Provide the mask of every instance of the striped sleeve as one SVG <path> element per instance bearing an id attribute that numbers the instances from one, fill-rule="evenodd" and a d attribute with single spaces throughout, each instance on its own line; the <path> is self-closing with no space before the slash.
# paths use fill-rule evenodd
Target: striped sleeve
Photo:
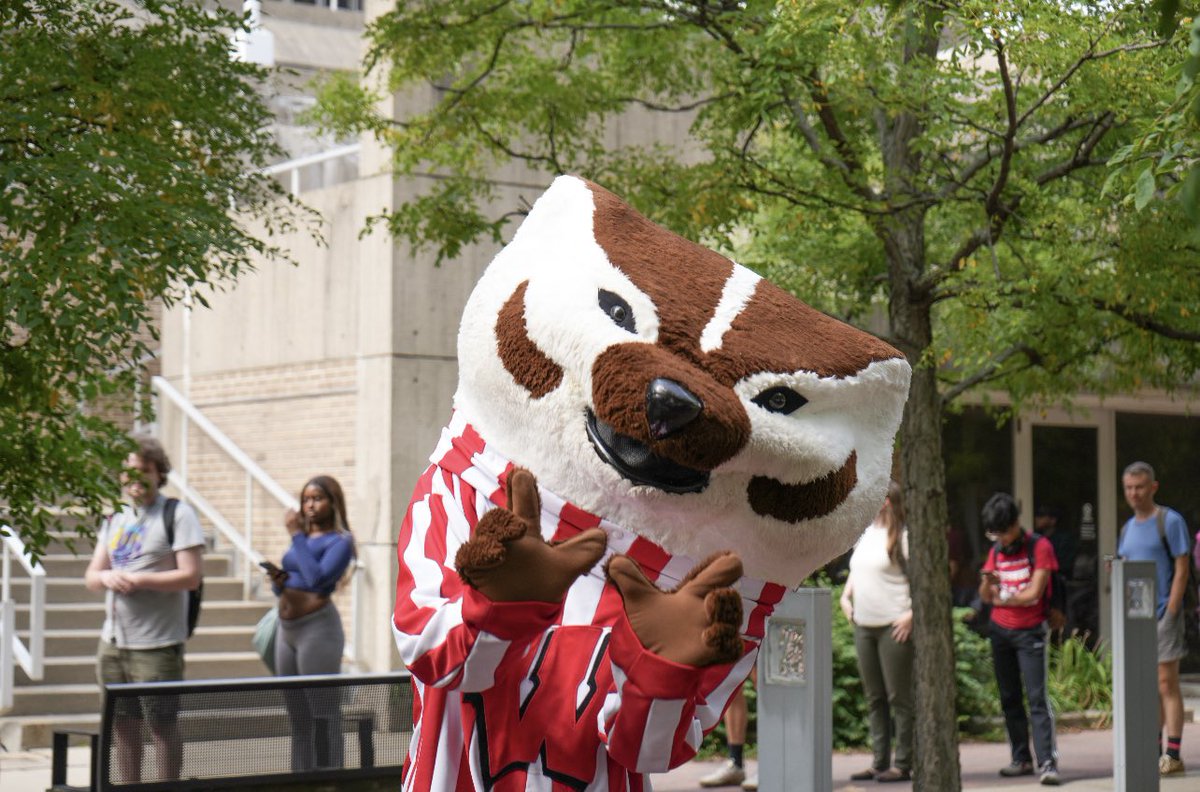
<path id="1" fill-rule="evenodd" d="M 611 758 L 638 773 L 660 773 L 687 762 L 695 756 L 705 733 L 715 726 L 728 702 L 753 665 L 757 646 L 748 643 L 748 653 L 734 664 L 697 668 L 672 662 L 650 652 L 643 647 L 626 619 L 622 619 L 614 626 L 609 648 L 614 684 L 598 717 L 598 727 Z"/>
<path id="2" fill-rule="evenodd" d="M 528 642 L 558 619 L 562 605 L 545 603 L 494 603 L 463 584 L 452 564 L 457 550 L 469 537 L 478 517 L 489 505 L 460 479 L 431 466 L 420 479 L 402 525 L 397 547 L 398 563 L 397 594 L 392 626 L 401 658 L 414 676 L 428 686 L 473 692 L 487 689 L 494 684 L 495 671 L 511 653 L 523 651 Z"/>

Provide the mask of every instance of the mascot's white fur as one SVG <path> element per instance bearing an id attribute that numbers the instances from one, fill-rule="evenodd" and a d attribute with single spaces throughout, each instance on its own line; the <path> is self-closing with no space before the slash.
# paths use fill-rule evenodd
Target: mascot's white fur
<path id="1" fill-rule="evenodd" d="M 465 309 L 459 337 L 460 378 L 453 419 L 417 488 L 399 540 L 400 575 L 394 627 L 401 654 L 412 670 L 420 707 L 404 787 L 414 789 L 643 789 L 642 773 L 664 770 L 689 758 L 753 663 L 764 617 L 787 588 L 847 548 L 878 511 L 890 475 L 892 445 L 909 383 L 910 366 L 891 346 L 814 310 L 743 267 L 654 225 L 599 186 L 568 175 L 555 180 L 481 278 Z"/>

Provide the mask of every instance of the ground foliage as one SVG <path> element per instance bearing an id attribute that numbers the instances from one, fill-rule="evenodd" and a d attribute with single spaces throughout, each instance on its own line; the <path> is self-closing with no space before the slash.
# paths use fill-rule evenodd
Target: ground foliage
<path id="1" fill-rule="evenodd" d="M 372 21 L 366 81 L 335 80 L 326 87 L 318 119 L 340 132 L 370 130 L 391 146 L 399 173 L 438 172 L 428 190 L 386 218 L 393 233 L 448 258 L 478 237 L 500 239 L 519 206 L 495 208 L 496 188 L 480 176 L 515 162 L 548 174 L 578 172 L 623 195 L 658 222 L 721 249 L 832 314 L 883 332 L 916 366 L 898 446 L 910 525 L 920 719 L 916 776 L 918 789 L 959 789 L 953 690 L 943 682 L 954 674 L 941 433 L 943 413 L 963 394 L 1004 392 L 1015 404 L 1040 404 L 1087 389 L 1100 394 L 1189 383 L 1200 365 L 1196 246 L 1178 203 L 1116 200 L 1103 194 L 1112 158 L 1136 141 L 1174 91 L 1161 77 L 1188 49 L 1187 29 L 1159 33 L 1158 14 L 1147 2 L 1047 2 L 1043 0 L 849 3 L 832 0 L 531 0 L 416 0 Z M 682 146 L 654 145 L 612 133 L 623 115 L 686 117 L 690 134 Z M 403 90 L 430 109 L 398 120 L 377 114 L 380 97 Z"/>
<path id="2" fill-rule="evenodd" d="M 256 258 L 278 256 L 279 250 L 247 233 L 246 221 L 262 223 L 269 233 L 285 229 L 304 216 L 291 211 L 275 183 L 257 171 L 279 155 L 269 131 L 270 113 L 256 90 L 263 70 L 232 59 L 232 36 L 241 18 L 188 0 L 0 0 L 0 317 L 0 524 L 9 522 L 37 553 L 60 520 L 59 507 L 74 507 L 85 519 L 72 521 L 84 535 L 118 496 L 116 476 L 129 444 L 121 430 L 90 408 L 108 399 L 128 403 L 142 362 L 157 350 L 148 321 L 154 302 L 174 303 L 188 287 L 203 303 L 203 289 L 234 277 Z"/>

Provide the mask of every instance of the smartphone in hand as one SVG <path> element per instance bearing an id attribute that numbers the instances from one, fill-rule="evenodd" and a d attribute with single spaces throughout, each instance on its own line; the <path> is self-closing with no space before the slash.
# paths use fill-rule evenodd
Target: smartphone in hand
<path id="1" fill-rule="evenodd" d="M 259 562 L 259 566 L 271 575 L 279 574 L 283 572 L 277 565 L 270 561 L 266 560 Z"/>

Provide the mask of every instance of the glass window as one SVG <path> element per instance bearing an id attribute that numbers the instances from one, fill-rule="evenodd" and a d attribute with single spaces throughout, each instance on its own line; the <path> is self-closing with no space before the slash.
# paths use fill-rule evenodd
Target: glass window
<path id="1" fill-rule="evenodd" d="M 1007 420 L 997 423 L 997 418 L 981 408 L 966 408 L 961 413 L 947 416 L 944 422 L 943 442 L 948 510 L 948 541 L 952 562 L 957 562 L 952 586 L 957 604 L 964 604 L 963 598 L 971 596 L 977 586 L 976 572 L 987 550 L 987 545 L 980 522 L 980 512 L 987 499 L 996 491 L 1013 492 L 1013 471 L 1011 423 Z"/>
<path id="2" fill-rule="evenodd" d="M 1127 413 L 1118 413 L 1116 417 L 1117 452 L 1117 469 L 1120 474 L 1127 465 L 1135 461 L 1145 461 L 1154 468 L 1159 487 L 1155 500 L 1160 504 L 1171 507 L 1183 515 L 1193 536 L 1200 527 L 1200 489 L 1195 485 L 1200 473 L 1200 417 Z M 1118 529 L 1132 514 L 1124 498 L 1121 480 L 1110 483 L 1118 489 Z"/>

